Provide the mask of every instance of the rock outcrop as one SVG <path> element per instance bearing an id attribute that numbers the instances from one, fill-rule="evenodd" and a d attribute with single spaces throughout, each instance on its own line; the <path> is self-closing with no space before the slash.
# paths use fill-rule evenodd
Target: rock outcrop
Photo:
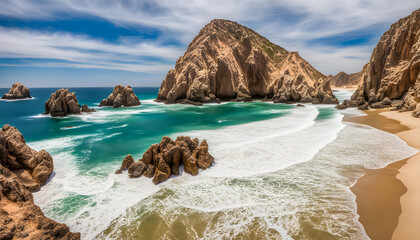
<path id="1" fill-rule="evenodd" d="M 23 137 L 17 129 L 6 124 L 0 132 L 0 218 L 0 239 L 80 239 L 80 233 L 72 233 L 66 225 L 58 223 L 46 217 L 38 206 L 34 204 L 33 198 L 31 191 L 39 189 L 40 185 L 45 184 L 52 172 L 53 166 L 53 161 L 50 155 L 44 150 L 37 152 L 27 146 Z"/>
<path id="2" fill-rule="evenodd" d="M 365 65 L 361 73 L 361 80 L 356 91 L 352 97 L 352 100 L 363 102 L 368 102 L 370 106 L 378 107 L 395 106 L 394 110 L 407 111 L 415 110 L 412 115 L 417 116 L 417 109 L 420 109 L 419 103 L 420 101 L 420 38 L 420 8 L 408 16 L 391 25 L 390 29 L 384 33 L 379 42 L 372 53 L 370 61 Z M 383 104 L 385 98 L 388 98 L 385 103 L 389 103 L 389 99 L 392 104 Z"/>
<path id="3" fill-rule="evenodd" d="M 2 98 L 3 99 L 18 99 L 31 98 L 29 88 L 28 88 L 20 83 L 15 83 L 9 91 L 8 93 L 3 95 Z"/>
<path id="4" fill-rule="evenodd" d="M 44 150 L 38 152 L 32 149 L 27 145 L 23 136 L 16 128 L 6 124 L 0 131 L 0 161 L 1 165 L 7 168 L 21 177 L 25 186 L 31 191 L 38 190 L 40 186 L 46 183 L 53 171 L 53 160 L 49 153 Z"/>
<path id="5" fill-rule="evenodd" d="M 115 85 L 113 92 L 109 95 L 107 99 L 103 99 L 100 103 L 99 106 L 111 106 L 114 108 L 118 108 L 123 106 L 126 107 L 132 106 L 136 106 L 141 104 L 138 98 L 134 93 L 133 89 L 129 86 L 125 87 L 121 85 L 117 85 L 116 87 Z"/>
<path id="6" fill-rule="evenodd" d="M 62 116 L 66 116 L 69 114 L 80 114 L 80 105 L 77 100 L 75 93 L 71 93 L 68 89 L 60 89 L 55 92 L 56 93 L 51 94 L 50 98 L 46 101 L 45 106 L 45 113 L 43 114 L 49 114 L 53 117 Z"/>
<path id="7" fill-rule="evenodd" d="M 208 145 L 205 139 L 200 144 L 197 138 L 192 139 L 187 136 L 178 136 L 175 141 L 168 137 L 163 137 L 161 142 L 150 146 L 139 161 L 135 162 L 131 155 L 127 155 L 123 161 L 121 168 L 114 173 L 118 174 L 127 169 L 130 178 L 137 178 L 141 176 L 153 177 L 153 183 L 158 184 L 164 181 L 172 175 L 179 175 L 179 167 L 184 164 L 184 171 L 192 175 L 197 175 L 199 168 L 203 170 L 207 169 L 214 163 L 214 159 L 208 151 Z"/>
<path id="8" fill-rule="evenodd" d="M 96 110 L 92 108 L 90 108 L 85 104 L 84 106 L 83 104 L 80 110 L 82 112 L 87 113 L 96 112 Z"/>
<path id="9" fill-rule="evenodd" d="M 348 74 L 344 72 L 340 72 L 334 76 L 332 76 L 329 78 L 330 84 L 332 87 L 346 87 L 357 86 L 361 77 L 361 72 L 357 73 Z"/>
<path id="10" fill-rule="evenodd" d="M 296 52 L 289 52 L 281 47 L 274 44 L 254 31 L 235 22 L 226 20 L 213 20 L 203 28 L 190 44 L 184 55 L 178 59 L 174 69 L 170 70 L 162 83 L 156 100 L 168 103 L 187 103 L 191 104 L 217 102 L 221 100 L 250 101 L 255 98 L 272 99 L 276 102 L 297 102 L 338 103 L 331 90 L 325 76 L 314 68 Z M 322 90 L 317 88 L 322 86 Z"/>

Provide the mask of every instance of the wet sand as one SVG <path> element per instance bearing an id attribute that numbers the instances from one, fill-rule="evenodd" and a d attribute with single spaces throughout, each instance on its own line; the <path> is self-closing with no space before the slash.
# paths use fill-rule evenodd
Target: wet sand
<path id="1" fill-rule="evenodd" d="M 378 169 L 366 170 L 366 174 L 358 180 L 351 190 L 356 196 L 356 203 L 358 207 L 359 220 L 364 227 L 366 232 L 371 239 L 397 239 L 420 239 L 420 229 L 416 225 L 418 217 L 413 222 L 414 216 L 420 216 L 420 207 L 416 206 L 411 206 L 420 201 L 419 177 L 415 176 L 408 177 L 408 173 L 416 172 L 420 172 L 420 155 L 416 154 L 415 156 L 396 162 L 390 164 L 384 168 Z M 420 132 L 420 119 L 411 118 L 410 112 L 406 113 L 391 112 L 388 110 L 371 110 L 364 112 L 368 115 L 362 116 L 345 116 L 344 121 L 354 122 L 371 126 L 381 130 L 396 134 L 410 146 L 419 149 Z M 415 208 L 419 208 L 419 211 L 411 212 Z"/>

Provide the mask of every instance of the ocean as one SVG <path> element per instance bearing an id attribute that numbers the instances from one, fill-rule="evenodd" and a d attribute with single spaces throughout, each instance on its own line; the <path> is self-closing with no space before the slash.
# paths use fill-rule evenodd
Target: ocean
<path id="1" fill-rule="evenodd" d="M 366 169 L 383 167 L 390 163 L 412 155 L 417 152 L 394 135 L 367 126 L 342 122 L 343 114 L 364 114 L 356 110 L 337 111 L 333 105 L 316 105 L 308 104 L 304 107 L 266 102 L 207 104 L 203 106 L 169 105 L 153 102 L 159 88 L 132 88 L 141 101 L 141 106 L 116 109 L 97 105 L 112 92 L 112 88 L 70 88 L 76 95 L 80 104 L 85 104 L 99 111 L 95 113 L 53 118 L 42 114 L 45 102 L 57 88 L 34 88 L 30 90 L 34 99 L 13 101 L 0 101 L 0 124 L 9 124 L 19 129 L 29 145 L 37 151 L 45 148 L 54 158 L 54 172 L 48 183 L 39 191 L 34 193 L 34 201 L 48 217 L 68 225 L 73 232 L 81 232 L 83 239 L 264 239 L 364 239 L 368 238 L 357 218 L 355 198 L 349 189 Z M 119 175 L 114 174 L 127 154 L 132 154 L 137 161 L 151 144 L 158 143 L 163 136 L 175 137 L 180 134 L 207 140 L 210 152 L 215 158 L 215 164 L 195 177 L 183 172 L 156 186 L 149 178 L 129 179 L 126 172 Z M 335 93 L 340 101 L 349 98 L 353 92 L 341 90 Z M 9 90 L 0 89 L 0 96 Z"/>

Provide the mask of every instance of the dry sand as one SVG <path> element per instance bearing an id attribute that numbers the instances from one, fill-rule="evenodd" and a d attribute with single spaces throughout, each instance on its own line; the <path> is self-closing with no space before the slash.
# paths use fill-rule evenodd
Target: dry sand
<path id="1" fill-rule="evenodd" d="M 378 239 L 383 240 L 389 239 L 400 240 L 420 239 L 420 228 L 418 225 L 418 216 L 420 216 L 420 173 L 420 153 L 404 160 L 392 163 L 381 169 L 367 170 L 365 176 L 361 177 L 351 189 L 356 196 L 356 201 L 358 208 L 359 220 L 363 225 L 369 237 L 374 240 Z M 346 116 L 343 120 L 368 125 L 397 135 L 409 145 L 420 150 L 420 119 L 411 117 L 411 112 L 402 113 L 394 112 L 387 110 L 371 110 L 364 112 L 368 114 L 364 116 Z"/>

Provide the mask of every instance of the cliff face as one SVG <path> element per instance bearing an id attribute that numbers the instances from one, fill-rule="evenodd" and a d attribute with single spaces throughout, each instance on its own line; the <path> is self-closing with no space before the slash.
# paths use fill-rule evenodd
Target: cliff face
<path id="1" fill-rule="evenodd" d="M 17 129 L 6 124 L 0 131 L 0 239 L 80 239 L 80 233 L 72 233 L 66 225 L 58 223 L 44 216 L 40 208 L 34 204 L 33 198 L 31 191 L 37 190 L 41 185 L 46 183 L 53 170 L 53 158 L 44 150 L 37 152 L 26 145 L 25 141 L 21 133 Z"/>
<path id="2" fill-rule="evenodd" d="M 315 88 L 319 80 L 326 79 L 324 75 L 315 69 L 295 52 L 289 52 L 281 47 L 274 44 L 254 31 L 235 22 L 224 20 L 214 20 L 205 26 L 189 45 L 184 55 L 178 59 L 174 69 L 170 70 L 162 83 L 157 99 L 169 103 L 179 102 L 185 99 L 189 102 L 214 102 L 220 99 L 227 100 L 248 101 L 255 97 L 266 98 L 283 95 L 286 101 L 315 100 L 321 102 L 336 101 L 331 91 L 321 93 Z M 321 100 L 317 97 L 322 95 Z"/>
<path id="3" fill-rule="evenodd" d="M 391 25 L 390 29 L 384 33 L 379 42 L 372 53 L 370 61 L 364 66 L 360 82 L 357 90 L 352 97 L 353 100 L 362 100 L 371 103 L 380 102 L 387 98 L 391 100 L 398 99 L 404 100 L 404 105 L 396 107 L 405 110 L 414 110 L 419 100 L 419 93 L 420 87 L 415 87 L 420 85 L 420 31 L 420 8 L 408 16 Z"/>
<path id="4" fill-rule="evenodd" d="M 346 87 L 358 85 L 360 78 L 362 74 L 361 72 L 357 73 L 348 74 L 344 72 L 339 72 L 338 74 L 329 78 L 330 84 L 333 87 Z"/>

